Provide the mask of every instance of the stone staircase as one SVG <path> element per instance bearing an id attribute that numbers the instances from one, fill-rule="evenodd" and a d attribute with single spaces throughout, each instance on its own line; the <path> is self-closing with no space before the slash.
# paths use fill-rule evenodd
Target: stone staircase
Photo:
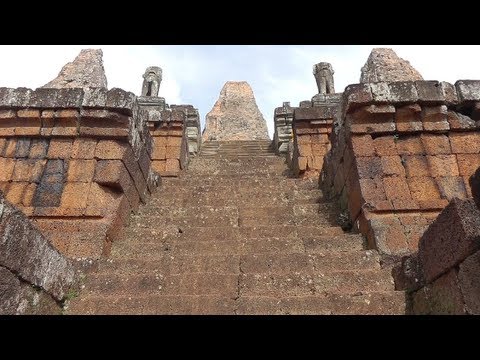
<path id="1" fill-rule="evenodd" d="M 275 153 L 272 148 L 271 141 L 268 140 L 264 141 L 259 140 L 255 141 L 210 141 L 202 144 L 200 155 L 204 157 L 216 156 L 227 157 L 256 157 L 275 156 Z"/>
<path id="2" fill-rule="evenodd" d="M 216 142 L 204 143 L 200 156 L 192 160 L 188 169 L 178 178 L 164 178 L 161 187 L 137 215 L 133 216 L 124 240 L 114 244 L 110 258 L 101 260 L 88 275 L 80 296 L 70 301 L 67 314 L 403 314 L 406 310 L 404 293 L 395 291 L 389 268 L 381 269 L 378 252 L 365 249 L 362 235 L 343 232 L 336 224 L 337 210 L 335 204 L 325 201 L 315 181 L 289 178 L 285 159 L 272 155 L 268 142 L 260 141 L 222 143 Z"/>

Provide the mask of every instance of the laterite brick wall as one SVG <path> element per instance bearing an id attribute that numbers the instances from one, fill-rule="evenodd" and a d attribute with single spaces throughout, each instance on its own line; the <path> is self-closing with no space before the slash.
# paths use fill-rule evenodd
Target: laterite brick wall
<path id="1" fill-rule="evenodd" d="M 454 85 L 445 82 L 429 81 L 358 84 L 348 86 L 343 96 L 341 113 L 332 136 L 332 150 L 327 154 L 320 180 L 324 191 L 332 197 L 338 197 L 343 208 L 347 209 L 357 228 L 367 236 L 370 246 L 375 247 L 385 254 L 403 254 L 412 252 L 417 248 L 420 237 L 451 199 L 456 198 L 464 199 L 471 196 L 468 179 L 480 164 L 480 128 L 478 123 L 480 112 L 480 81 L 459 81 Z"/>

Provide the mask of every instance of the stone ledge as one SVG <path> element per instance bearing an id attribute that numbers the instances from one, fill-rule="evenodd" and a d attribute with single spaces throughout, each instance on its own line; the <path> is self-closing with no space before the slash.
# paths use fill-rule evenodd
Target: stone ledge
<path id="1" fill-rule="evenodd" d="M 16 137 L 21 136 L 39 136 L 47 138 L 54 137 L 78 137 L 123 138 L 128 138 L 130 131 L 130 125 L 131 117 L 121 113 L 109 110 L 97 109 L 81 109 L 69 107 L 70 108 L 43 109 L 45 108 L 37 109 L 30 108 L 24 109 L 0 109 L 0 136 Z"/>
<path id="2" fill-rule="evenodd" d="M 132 93 L 118 88 L 114 88 L 110 90 L 99 88 L 91 88 L 84 90 L 80 88 L 65 88 L 61 89 L 45 88 L 41 88 L 34 90 L 23 88 L 8 88 L 2 87 L 0 90 L 0 109 L 17 109 L 21 108 L 42 109 L 50 109 L 93 108 L 98 108 L 110 110 L 131 116 L 136 103 L 136 96 Z"/>
<path id="3" fill-rule="evenodd" d="M 335 103 L 334 105 L 327 105 L 319 107 L 303 108 L 295 108 L 294 113 L 294 122 L 304 121 L 321 120 L 333 119 L 337 112 L 338 107 Z"/>
<path id="4" fill-rule="evenodd" d="M 274 111 L 274 116 L 283 115 L 292 115 L 294 111 L 295 108 L 291 107 L 276 107 Z"/>
<path id="5" fill-rule="evenodd" d="M 353 84 L 348 86 L 345 90 L 343 97 L 345 105 L 345 111 L 348 113 L 354 110 L 360 106 L 385 104 L 396 105 L 404 105 L 417 103 L 430 106 L 446 105 L 452 107 L 466 103 L 480 102 L 480 80 L 459 80 L 453 85 L 447 82 L 431 81 L 380 82 L 376 83 Z"/>

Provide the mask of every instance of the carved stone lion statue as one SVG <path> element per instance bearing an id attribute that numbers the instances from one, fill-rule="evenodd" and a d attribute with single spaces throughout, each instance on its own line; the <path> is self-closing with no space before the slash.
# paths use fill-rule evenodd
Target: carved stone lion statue
<path id="1" fill-rule="evenodd" d="M 332 67 L 330 63 L 325 62 L 321 62 L 314 65 L 313 68 L 313 73 L 315 77 L 318 89 L 319 94 L 331 94 L 335 93 L 334 86 L 334 80 L 333 76 L 334 72 Z"/>
<path id="2" fill-rule="evenodd" d="M 143 76 L 144 79 L 142 89 L 142 96 L 150 96 L 157 97 L 162 79 L 162 70 L 160 67 L 152 66 L 147 68 Z"/>

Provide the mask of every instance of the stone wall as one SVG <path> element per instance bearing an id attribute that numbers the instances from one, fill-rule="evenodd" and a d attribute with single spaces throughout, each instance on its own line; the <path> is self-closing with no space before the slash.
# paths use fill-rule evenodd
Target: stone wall
<path id="1" fill-rule="evenodd" d="M 339 101 L 342 94 L 328 94 L 324 95 L 318 94 L 312 99 L 312 107 L 306 106 L 295 108 L 293 113 L 293 153 L 292 170 L 296 176 L 304 176 L 309 177 L 314 176 L 318 176 L 323 167 L 324 157 L 330 149 L 330 135 L 332 131 L 333 124 L 339 109 Z"/>
<path id="2" fill-rule="evenodd" d="M 332 150 L 327 155 L 325 164 L 320 178 L 323 190 L 332 197 L 338 197 L 343 208 L 347 209 L 357 228 L 367 236 L 370 246 L 378 248 L 383 254 L 404 254 L 414 251 L 422 234 L 451 199 L 472 196 L 467 179 L 480 164 L 480 128 L 477 122 L 480 118 L 480 81 L 459 81 L 454 85 L 445 82 L 429 81 L 374 83 L 349 85 L 344 92 L 341 112 L 332 135 Z"/>
<path id="3" fill-rule="evenodd" d="M 406 256 L 393 272 L 398 290 L 406 290 L 410 299 L 411 307 L 409 311 L 414 314 L 480 314 L 480 251 L 480 211 L 472 199 L 461 200 L 454 198 L 428 228 L 423 235 L 419 243 L 418 252 L 410 256 Z"/>
<path id="4" fill-rule="evenodd" d="M 65 299 L 76 286 L 76 280 L 75 271 L 71 261 L 59 253 L 23 213 L 6 201 L 2 192 L 0 190 L 0 315 L 11 314 L 57 314 L 61 312 L 60 302 Z"/>
<path id="5" fill-rule="evenodd" d="M 289 143 L 293 138 L 293 131 L 292 127 L 293 121 L 293 114 L 294 108 L 290 107 L 290 102 L 284 102 L 282 107 L 279 107 L 274 110 L 274 140 L 273 140 L 276 153 L 280 155 L 288 154 L 288 149 Z"/>
<path id="6" fill-rule="evenodd" d="M 187 134 L 186 129 L 186 114 L 183 108 L 168 108 L 158 113 L 158 117 L 149 117 L 148 122 L 148 127 L 153 140 L 151 156 L 152 160 L 152 168 L 162 176 L 178 176 L 181 170 L 187 167 L 189 158 Z"/>
<path id="7" fill-rule="evenodd" d="M 186 116 L 186 133 L 188 144 L 188 150 L 189 156 L 196 156 L 200 152 L 201 144 L 201 131 L 200 116 L 198 110 L 191 105 L 170 105 L 170 109 L 179 109 L 184 111 Z"/>
<path id="8" fill-rule="evenodd" d="M 14 89 L 0 88 L 0 188 L 5 194 L 7 199 L 33 220 L 43 233 L 62 253 L 72 257 L 99 258 L 102 254 L 108 254 L 111 242 L 119 238 L 132 210 L 136 211 L 158 184 L 159 177 L 150 170 L 152 150 L 152 139 L 146 126 L 148 119 L 144 111 L 140 111 L 135 95 L 119 89 L 106 90 L 101 88 L 43 89 L 32 90 L 23 88 Z"/>

